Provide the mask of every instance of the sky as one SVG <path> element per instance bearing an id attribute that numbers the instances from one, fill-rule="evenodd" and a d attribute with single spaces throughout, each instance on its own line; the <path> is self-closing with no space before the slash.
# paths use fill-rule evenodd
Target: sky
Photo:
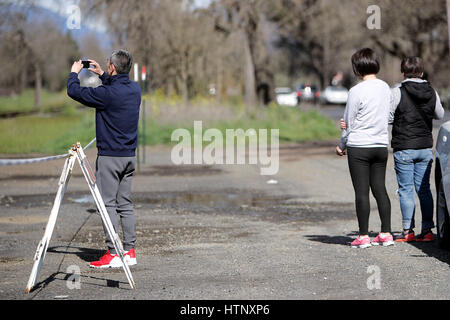
<path id="1" fill-rule="evenodd" d="M 70 13 L 70 5 L 78 5 L 80 2 L 80 0 L 37 0 L 36 3 L 40 6 L 51 11 L 56 13 L 63 17 L 69 17 Z M 106 32 L 106 26 L 105 22 L 100 19 L 95 19 L 95 21 L 83 21 L 87 27 L 94 30 L 98 32 Z M 194 0 L 195 5 L 198 7 L 206 7 L 214 0 Z"/>
<path id="2" fill-rule="evenodd" d="M 80 14 L 79 22 L 77 27 L 74 27 L 72 18 L 74 15 L 73 7 L 78 5 L 84 0 L 35 0 L 35 4 L 60 16 L 65 20 L 65 30 L 71 29 L 71 33 L 77 42 L 83 41 L 83 37 L 86 33 L 86 27 L 89 32 L 94 32 L 100 41 L 104 46 L 108 47 L 109 43 L 106 38 L 102 36 L 107 30 L 107 23 L 101 18 L 93 18 L 84 20 L 82 14 Z M 213 0 L 194 0 L 194 4 L 198 7 L 207 7 Z M 14 2 L 17 0 L 5 0 Z M 71 22 L 72 26 L 70 26 Z"/>
<path id="3" fill-rule="evenodd" d="M 72 13 L 69 8 L 73 5 L 78 5 L 80 1 L 78 0 L 37 0 L 36 3 L 39 6 L 58 14 L 63 17 L 69 17 Z M 82 15 L 81 18 L 81 22 L 86 24 L 87 27 L 96 31 L 101 32 L 106 31 L 106 24 L 101 19 L 97 19 L 94 21 L 82 21 Z"/>

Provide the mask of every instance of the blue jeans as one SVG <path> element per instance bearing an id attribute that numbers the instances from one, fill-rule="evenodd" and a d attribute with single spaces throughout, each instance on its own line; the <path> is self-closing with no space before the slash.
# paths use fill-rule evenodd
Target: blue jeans
<path id="1" fill-rule="evenodd" d="M 414 218 L 415 212 L 415 200 L 414 196 L 416 191 L 419 199 L 422 216 L 422 230 L 429 229 L 434 227 L 433 216 L 433 199 L 430 187 L 430 177 L 433 160 L 433 153 L 431 148 L 415 150 L 411 149 L 398 151 L 394 152 L 394 157 L 395 169 L 399 188 L 398 192 L 400 199 L 400 204 L 402 215 L 402 221 L 403 229 L 413 229 L 415 226 Z"/>

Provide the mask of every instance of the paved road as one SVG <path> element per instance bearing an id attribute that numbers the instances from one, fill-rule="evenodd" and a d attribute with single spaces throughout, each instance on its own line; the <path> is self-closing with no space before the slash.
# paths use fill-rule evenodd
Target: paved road
<path id="1" fill-rule="evenodd" d="M 257 165 L 192 166 L 173 167 L 170 160 L 170 148 L 154 147 L 148 150 L 148 164 L 142 166 L 134 181 L 133 190 L 136 207 L 138 241 L 136 250 L 138 265 L 130 267 L 138 288 L 131 291 L 122 270 L 92 270 L 87 263 L 103 254 L 103 230 L 88 193 L 88 189 L 77 167 L 71 180 L 40 276 L 37 289 L 26 295 L 25 289 L 37 243 L 41 239 L 56 189 L 62 160 L 33 166 L 0 167 L 0 269 L 2 280 L 0 284 L 0 299 L 225 299 L 450 299 L 450 253 L 439 249 L 435 243 L 421 244 L 399 244 L 385 248 L 373 247 L 365 250 L 351 249 L 348 245 L 356 235 L 357 225 L 353 204 L 354 198 L 346 160 L 333 155 L 335 142 L 283 145 L 280 151 L 280 169 L 276 177 L 261 176 Z M 387 184 L 392 203 L 392 223 L 395 231 L 400 231 L 401 221 L 393 163 L 391 158 L 388 163 Z M 375 204 L 372 198 L 370 229 L 374 236 L 380 227 Z M 80 288 L 70 289 L 71 280 L 76 279 L 72 271 L 80 269 Z M 88 156 L 93 163 L 96 150 L 89 150 Z M 278 183 L 267 183 L 271 178 Z M 420 226 L 420 214 L 416 222 Z"/>

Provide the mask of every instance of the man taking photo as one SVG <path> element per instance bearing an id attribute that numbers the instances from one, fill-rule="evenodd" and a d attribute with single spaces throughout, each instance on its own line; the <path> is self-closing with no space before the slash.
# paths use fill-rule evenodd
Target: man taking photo
<path id="1" fill-rule="evenodd" d="M 98 153 L 96 161 L 96 181 L 110 218 L 116 232 L 118 233 L 120 220 L 123 232 L 123 244 L 125 261 L 129 265 L 137 264 L 134 247 L 136 239 L 136 223 L 131 196 L 131 184 L 135 169 L 135 151 L 138 144 L 138 130 L 139 112 L 141 100 L 141 90 L 138 84 L 129 80 L 129 75 L 132 65 L 132 56 L 126 50 L 118 50 L 113 52 L 111 56 L 107 61 L 107 72 L 103 71 L 99 64 L 93 60 L 89 60 L 90 66 L 89 70 L 99 75 L 103 84 L 95 88 L 87 87 L 81 87 L 78 75 L 83 68 L 83 64 L 81 60 L 74 62 L 67 83 L 67 93 L 73 99 L 85 105 L 96 109 L 96 133 Z M 94 268 L 122 267 L 121 262 L 107 231 L 104 225 L 107 250 L 106 254 L 97 261 L 91 262 L 90 266 Z"/>

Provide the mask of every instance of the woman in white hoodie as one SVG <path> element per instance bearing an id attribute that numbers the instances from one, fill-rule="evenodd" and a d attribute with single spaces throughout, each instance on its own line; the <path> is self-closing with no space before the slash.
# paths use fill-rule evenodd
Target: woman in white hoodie
<path id="1" fill-rule="evenodd" d="M 366 248 L 372 245 L 381 245 L 386 246 L 395 244 L 391 233 L 391 203 L 385 185 L 385 178 L 388 155 L 389 134 L 388 129 L 388 121 L 392 95 L 389 85 L 376 77 L 380 69 L 379 61 L 374 51 L 368 48 L 363 48 L 355 53 L 351 58 L 354 74 L 363 80 L 350 90 L 344 116 L 346 128 L 342 133 L 340 145 L 336 147 L 336 152 L 340 157 L 347 153 L 349 169 L 355 192 L 355 199 L 356 211 L 359 227 L 359 236 L 352 242 L 351 246 L 357 248 Z M 368 228 L 370 209 L 370 200 L 369 195 L 370 189 L 376 199 L 381 223 L 381 231 L 376 238 L 371 241 L 368 232 Z"/>

